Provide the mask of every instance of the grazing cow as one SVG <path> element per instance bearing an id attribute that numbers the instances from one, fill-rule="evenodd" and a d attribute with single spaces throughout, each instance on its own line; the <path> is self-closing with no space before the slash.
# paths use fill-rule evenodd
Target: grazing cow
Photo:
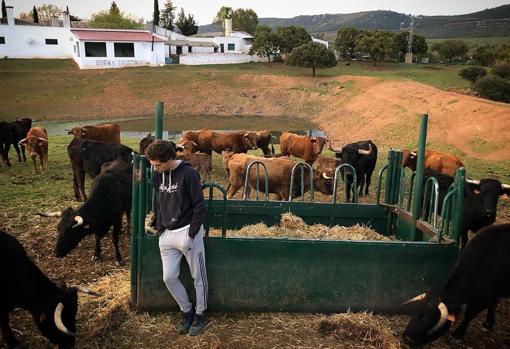
<path id="1" fill-rule="evenodd" d="M 3 339 L 9 348 L 17 348 L 22 346 L 15 337 L 9 323 L 9 313 L 15 308 L 23 308 L 31 314 L 35 323 L 43 335 L 52 343 L 60 348 L 72 348 L 75 344 L 76 322 L 76 316 L 78 304 L 78 291 L 96 295 L 100 295 L 80 286 L 69 287 L 59 286 L 50 280 L 34 263 L 27 255 L 22 245 L 13 236 L 0 229 L 0 284 L 0 326 Z"/>
<path id="2" fill-rule="evenodd" d="M 320 153 L 321 153 L 326 141 L 326 139 L 322 137 L 311 138 L 307 136 L 301 136 L 291 133 L 287 132 L 283 132 L 280 136 L 280 140 L 281 154 L 286 156 L 291 155 L 301 158 L 307 163 L 311 165 L 315 162 Z"/>
<path id="3" fill-rule="evenodd" d="M 268 176 L 268 192 L 276 194 L 278 200 L 288 200 L 290 195 L 293 199 L 301 194 L 301 181 L 300 170 L 296 171 L 294 181 L 293 192 L 289 194 L 292 169 L 298 162 L 285 158 L 271 158 L 259 157 L 246 154 L 233 154 L 228 161 L 229 185 L 227 196 L 230 200 L 244 184 L 247 166 L 251 161 L 261 161 L 267 166 L 269 178 Z M 327 195 L 331 195 L 333 191 L 333 183 L 332 178 L 326 173 L 315 170 L 313 180 L 315 189 Z M 256 164 L 250 169 L 249 183 L 250 188 L 246 191 L 248 196 L 251 188 L 256 189 L 257 184 L 256 175 Z M 264 177 L 264 169 L 260 165 L 259 172 L 259 188 L 261 191 L 265 190 Z M 304 193 L 310 190 L 310 176 L 309 171 L 305 170 L 304 181 Z"/>
<path id="4" fill-rule="evenodd" d="M 28 151 L 29 155 L 32 159 L 33 163 L 33 172 L 37 173 L 36 159 L 39 155 L 39 157 L 41 168 L 41 172 L 48 171 L 48 138 L 46 129 L 39 127 L 34 127 L 29 130 L 27 137 L 19 141 L 19 145 L 25 146 Z"/>
<path id="5" fill-rule="evenodd" d="M 257 147 L 261 149 L 263 152 L 265 156 L 269 156 L 274 155 L 274 146 L 273 148 L 271 144 L 272 149 L 268 148 L 271 143 L 271 138 L 273 137 L 270 131 L 269 130 L 266 130 L 262 131 L 237 131 L 243 134 L 249 133 L 251 134 L 255 133 L 256 137 L 256 143 Z"/>
<path id="6" fill-rule="evenodd" d="M 452 154 L 441 153 L 433 150 L 425 150 L 424 168 L 450 176 L 454 176 L 456 171 L 460 167 L 464 167 L 464 165 L 458 157 Z M 416 171 L 417 159 L 418 156 L 416 152 L 411 151 L 405 148 L 402 152 L 403 152 L 402 162 L 402 166 L 410 168 L 412 171 Z"/>
<path id="7" fill-rule="evenodd" d="M 12 122 L 15 127 L 14 139 L 13 140 L 13 145 L 17 151 L 18 159 L 20 162 L 22 161 L 20 151 L 18 144 L 23 138 L 27 137 L 28 133 L 32 126 L 32 119 L 28 118 L 23 118 Z M 21 148 L 21 152 L 23 157 L 23 161 L 26 161 L 25 148 L 22 144 Z"/>
<path id="8" fill-rule="evenodd" d="M 90 125 L 79 127 L 75 127 L 68 131 L 68 134 L 72 134 L 74 137 L 74 139 L 88 139 L 106 142 L 107 143 L 120 144 L 120 128 L 118 124 L 104 124 L 102 125 Z"/>
<path id="9" fill-rule="evenodd" d="M 203 184 L 206 180 L 210 180 L 210 174 L 212 170 L 212 158 L 210 154 L 204 153 L 186 153 L 182 154 L 177 154 L 176 159 L 184 160 L 190 164 L 195 171 L 197 172 Z"/>
<path id="10" fill-rule="evenodd" d="M 466 305 L 464 319 L 451 335 L 457 341 L 462 340 L 469 324 L 482 310 L 488 309 L 486 322 L 482 326 L 487 330 L 492 330 L 495 320 L 495 309 L 500 298 L 510 297 L 510 224 L 498 224 L 482 228 L 474 238 L 469 242 L 451 271 L 446 281 L 438 290 L 415 297 L 406 303 L 415 305 L 414 313 L 404 332 L 404 340 L 413 345 L 423 345 L 433 341 L 446 333 L 460 314 L 462 305 Z"/>
<path id="11" fill-rule="evenodd" d="M 221 154 L 221 152 L 228 149 L 236 153 L 247 153 L 247 151 L 257 149 L 257 137 L 256 133 L 251 131 L 243 133 L 239 132 L 221 133 L 209 130 L 202 130 L 199 134 L 197 143 L 200 149 L 200 151 L 212 155 L 212 151 Z"/>
<path id="12" fill-rule="evenodd" d="M 510 195 L 510 186 L 502 183 L 494 179 L 482 179 L 478 181 L 467 180 L 464 193 L 461 232 L 461 250 L 466 246 L 468 239 L 468 231 L 476 232 L 483 227 L 493 224 L 496 219 L 497 207 L 499 196 L 507 194 Z M 438 213 L 441 214 L 444 199 L 450 186 L 454 183 L 454 178 L 446 175 L 429 170 L 425 170 L 424 175 L 424 184 L 428 178 L 433 177 L 437 179 L 439 188 L 438 203 Z"/>
<path id="13" fill-rule="evenodd" d="M 329 145 L 329 149 L 335 152 L 336 157 L 341 159 L 341 164 L 349 164 L 355 169 L 357 182 L 357 186 L 359 187 L 359 191 L 358 195 L 360 196 L 369 194 L 369 187 L 371 183 L 371 177 L 376 165 L 378 150 L 376 145 L 371 140 L 361 141 L 354 143 L 348 144 L 340 149 L 334 149 L 330 141 Z M 347 200 L 350 200 L 351 187 L 353 180 L 352 175 L 347 174 L 345 179 L 347 188 Z M 363 192 L 363 187 L 365 188 Z M 354 196 L 352 200 L 354 201 Z"/>
<path id="14" fill-rule="evenodd" d="M 84 237 L 91 234 L 95 234 L 95 250 L 92 261 L 99 260 L 101 252 L 100 241 L 108 232 L 113 225 L 112 238 L 115 254 L 115 262 L 117 266 L 123 263 L 118 244 L 122 228 L 122 217 L 124 213 L 130 218 L 131 204 L 130 193 L 131 189 L 130 182 L 126 178 L 130 165 L 119 159 L 102 167 L 102 172 L 94 180 L 91 187 L 90 196 L 84 204 L 76 210 L 68 208 L 61 212 L 41 213 L 39 215 L 62 217 L 57 227 L 58 235 L 57 241 L 54 251 L 56 257 L 64 257 L 76 247 Z"/>
<path id="15" fill-rule="evenodd" d="M 83 199 L 86 200 L 87 196 L 84 189 L 85 173 L 89 174 L 93 178 L 99 174 L 103 164 L 120 158 L 126 162 L 132 162 L 132 149 L 122 144 L 112 144 L 98 141 L 90 140 L 73 139 L 70 143 L 67 148 L 68 155 L 73 169 L 73 186 L 75 198 L 80 201 L 83 194 Z"/>

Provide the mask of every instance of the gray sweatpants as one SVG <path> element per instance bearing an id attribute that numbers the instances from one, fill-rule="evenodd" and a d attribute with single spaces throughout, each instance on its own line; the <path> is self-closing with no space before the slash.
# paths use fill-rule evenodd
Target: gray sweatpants
<path id="1" fill-rule="evenodd" d="M 196 313 L 201 314 L 207 309 L 207 297 L 208 289 L 203 238 L 204 236 L 204 227 L 202 226 L 194 239 L 189 238 L 188 234 L 189 228 L 189 226 L 174 230 L 165 230 L 159 238 L 159 245 L 163 269 L 163 281 L 171 294 L 179 306 L 181 311 L 186 312 L 192 310 L 192 304 L 184 287 L 179 278 L 181 260 L 183 255 L 188 263 L 194 283 L 196 294 Z"/>

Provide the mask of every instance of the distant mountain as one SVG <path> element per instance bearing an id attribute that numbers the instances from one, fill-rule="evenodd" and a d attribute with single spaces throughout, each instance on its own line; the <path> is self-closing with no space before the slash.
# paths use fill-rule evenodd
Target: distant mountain
<path id="1" fill-rule="evenodd" d="M 506 36 L 510 36 L 510 4 L 469 14 L 449 16 L 420 16 L 416 32 L 428 38 Z M 273 28 L 292 25 L 303 27 L 313 33 L 335 32 L 342 26 L 352 26 L 360 30 L 375 29 L 399 31 L 401 26 L 408 27 L 410 20 L 408 15 L 391 11 L 377 10 L 346 14 L 336 14 L 306 15 L 289 18 L 259 18 L 259 23 L 268 25 Z M 212 24 L 199 27 L 199 33 L 217 31 L 217 27 Z"/>

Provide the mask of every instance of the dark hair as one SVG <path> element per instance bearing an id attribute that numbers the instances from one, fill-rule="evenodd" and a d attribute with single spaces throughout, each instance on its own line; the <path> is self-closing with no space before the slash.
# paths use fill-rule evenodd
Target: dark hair
<path id="1" fill-rule="evenodd" d="M 174 148 L 172 144 L 165 140 L 156 140 L 148 146 L 145 152 L 146 155 L 149 160 L 164 162 L 176 158 L 176 153 Z"/>

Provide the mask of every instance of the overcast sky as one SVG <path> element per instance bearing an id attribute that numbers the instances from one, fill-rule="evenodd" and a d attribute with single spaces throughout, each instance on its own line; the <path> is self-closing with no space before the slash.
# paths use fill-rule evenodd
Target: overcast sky
<path id="1" fill-rule="evenodd" d="M 448 15 L 469 13 L 506 4 L 510 0 L 425 0 L 419 1 L 383 0 L 379 1 L 359 0 L 351 1 L 329 0 L 300 1 L 291 0 L 176 0 L 172 3 L 179 8 L 184 7 L 186 13 L 192 13 L 200 25 L 209 24 L 221 6 L 229 6 L 233 8 L 253 8 L 259 17 L 271 17 L 288 18 L 300 15 L 304 15 L 344 13 L 349 13 L 372 10 L 390 10 L 402 13 L 410 13 L 418 15 Z M 39 6 L 46 3 L 55 5 L 64 9 L 69 6 L 71 14 L 83 18 L 89 17 L 92 13 L 110 8 L 111 0 L 5 0 L 7 6 L 13 6 L 16 17 L 21 12 L 28 12 L 34 5 Z M 153 10 L 153 0 L 115 0 L 121 10 L 138 18 L 151 19 Z M 166 0 L 159 0 L 160 11 Z"/>

